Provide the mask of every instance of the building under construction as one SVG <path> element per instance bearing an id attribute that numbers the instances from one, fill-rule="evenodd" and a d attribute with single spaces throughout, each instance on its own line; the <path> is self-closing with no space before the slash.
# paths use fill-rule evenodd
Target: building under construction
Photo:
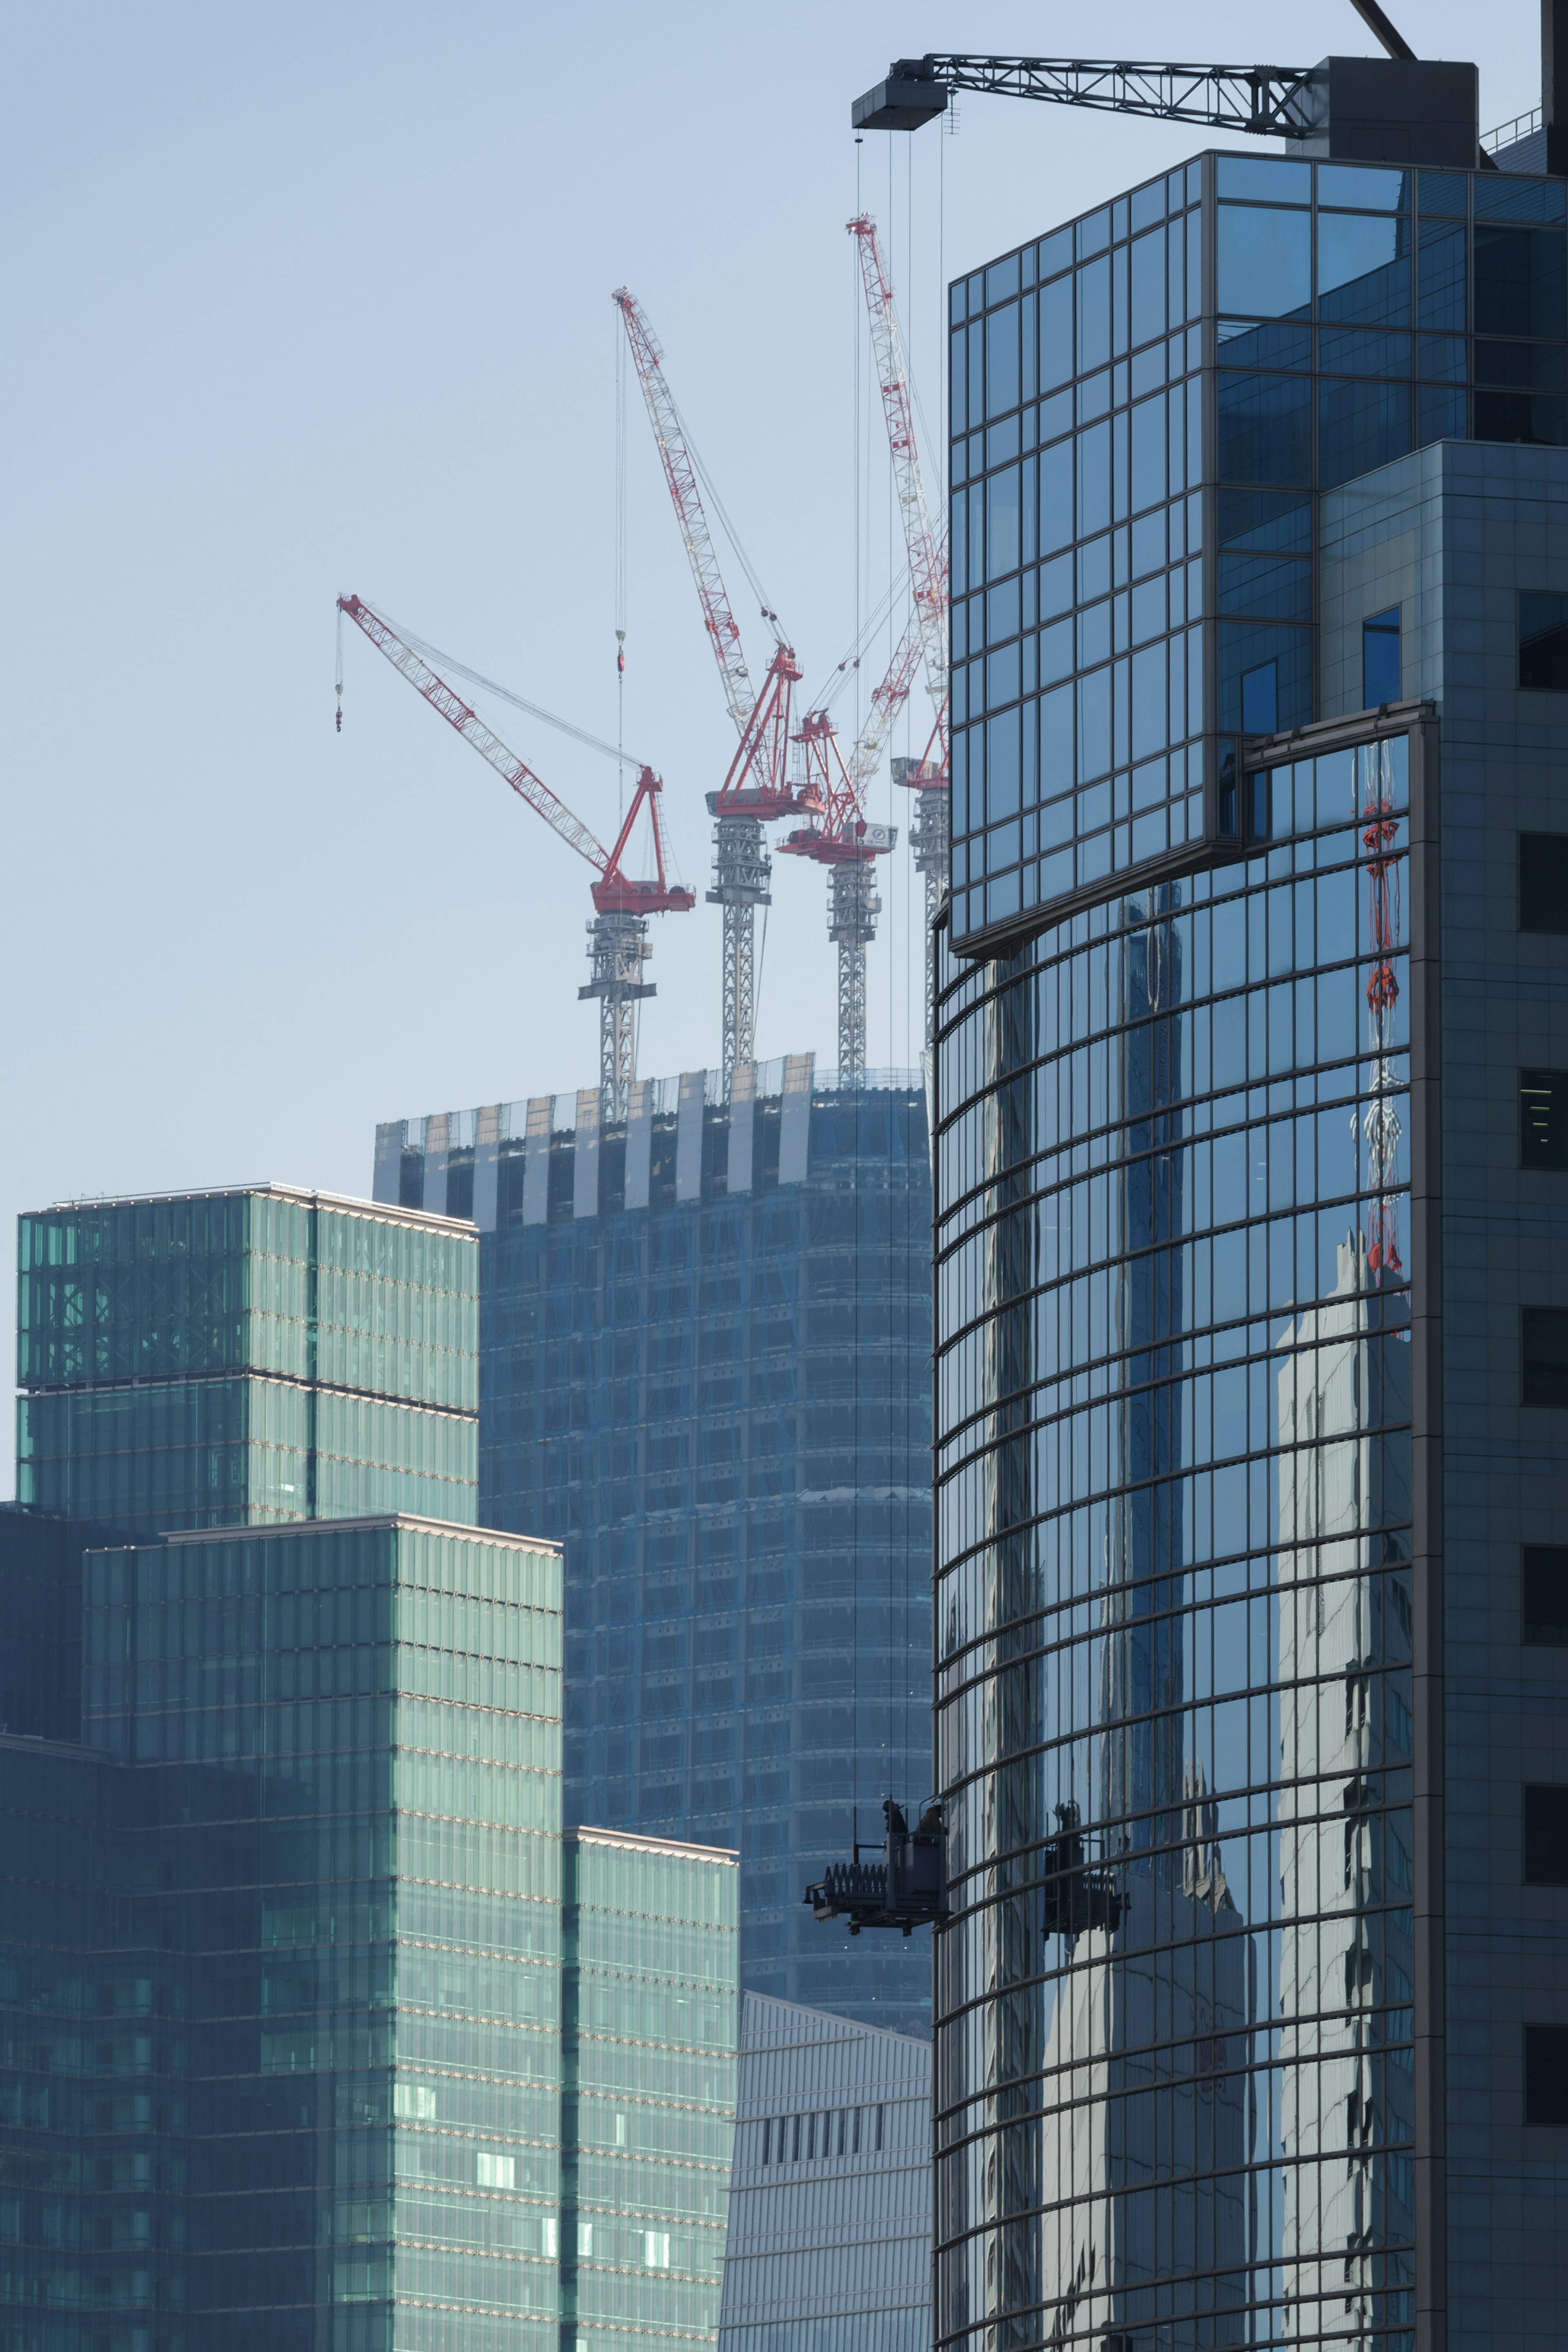
<path id="1" fill-rule="evenodd" d="M 628 1118 L 606 1122 L 601 1088 L 382 1125 L 377 1133 L 374 1195 L 474 1219 L 480 1230 L 480 1521 L 560 1538 L 566 1556 L 568 1817 L 740 1849 L 742 1982 L 746 1989 L 907 2032 L 926 2031 L 930 1952 L 924 1938 L 830 1935 L 800 1899 L 822 1854 L 841 1844 L 852 1798 L 868 1838 L 880 1835 L 883 1795 L 920 1800 L 929 1780 L 930 1165 L 925 1082 L 918 1072 L 819 1073 L 809 1055 L 777 1061 L 633 1084 Z"/>

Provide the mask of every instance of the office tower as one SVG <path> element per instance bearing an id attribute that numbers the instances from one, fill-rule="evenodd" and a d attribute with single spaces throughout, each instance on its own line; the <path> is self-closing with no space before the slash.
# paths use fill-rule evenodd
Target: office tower
<path id="1" fill-rule="evenodd" d="M 742 2002 L 739 2087 L 719 2352 L 926 2352 L 931 2341 L 930 2245 L 931 2042 L 748 1992 Z"/>
<path id="2" fill-rule="evenodd" d="M 423 2352 L 444 2345 L 605 2347 L 716 2336 L 737 2030 L 735 1855 L 561 1827 L 560 1553 L 537 1539 L 474 1528 L 476 1235 L 445 1219 L 260 1188 L 23 1220 L 23 1415 L 50 1502 L 89 1501 L 154 1528 L 130 1537 L 52 1510 L 0 1512 L 1 1691 L 8 1729 L 0 1738 L 0 2334 L 13 2352 L 187 2352 L 219 2340 L 350 2352 Z M 596 2317 L 580 2326 L 579 2182 L 596 2244 Z M 402 1491 L 448 1496 L 456 1519 L 350 1508 Z M 611 2180 L 593 2167 L 610 2097 Z M 172 1442 L 152 1465 L 138 1449 L 147 1431 Z"/>
<path id="3" fill-rule="evenodd" d="M 560 2346 L 572 2248 L 598 2231 L 598 2306 L 614 2324 L 579 2330 L 591 2347 L 716 2334 L 736 2042 L 734 1856 L 561 1834 L 559 1557 L 551 1547 L 470 1528 L 397 1517 L 269 1528 L 199 1530 L 85 1559 L 86 1742 L 1 1739 L 0 2131 L 5 2179 L 0 2320 L 17 2352 L 173 2352 L 218 2341 L 318 2347 Z M 619 2163 L 610 2243 L 585 2150 L 601 2145 L 663 2161 Z"/>
<path id="4" fill-rule="evenodd" d="M 724 2265 L 737 2091 L 738 1873 L 733 1853 L 586 1827 L 566 1834 L 563 1908 L 564 1996 L 561 2147 L 563 2211 L 572 2223 L 562 2244 L 562 2352 L 620 2352 L 622 2347 L 714 2342 Z"/>
<path id="5" fill-rule="evenodd" d="M 939 993 L 936 1121 L 938 1780 L 948 1804 L 953 1924 L 937 1941 L 936 2343 L 1160 2347 L 1339 2342 L 1386 2351 L 1552 2337 L 1568 2288 L 1560 2200 L 1568 2155 L 1568 1998 L 1559 1887 L 1568 1877 L 1560 1711 L 1568 1511 L 1568 187 L 1528 142 L 1483 169 L 1429 168 L 1367 127 L 1364 161 L 1207 152 L 953 287 L 954 874 Z"/>
<path id="6" fill-rule="evenodd" d="M 262 1524 L 402 1509 L 463 1522 L 474 1519 L 476 1469 L 476 1236 L 446 1221 L 271 1183 L 213 1192 L 62 1203 L 19 1219 L 17 1499 L 31 1511 L 99 1522 L 129 1533 Z"/>
<path id="7" fill-rule="evenodd" d="M 744 1987 L 921 2032 L 929 2020 L 929 1971 L 923 1942 L 878 1937 L 858 1947 L 810 1917 L 802 1889 L 850 1840 L 857 1798 L 863 1833 L 876 1837 L 883 1795 L 922 1801 L 929 1777 L 929 1164 L 925 1090 L 918 1072 L 871 1072 L 841 1085 L 805 1055 L 743 1066 L 728 1098 L 716 1071 L 639 1082 L 626 1122 L 602 1124 L 598 1089 L 385 1125 L 377 1130 L 376 1197 L 473 1219 L 480 1227 L 480 1520 L 548 1533 L 565 1545 L 568 1633 L 566 1792 L 569 1818 L 737 1847 L 741 1854 L 741 1977 Z"/>

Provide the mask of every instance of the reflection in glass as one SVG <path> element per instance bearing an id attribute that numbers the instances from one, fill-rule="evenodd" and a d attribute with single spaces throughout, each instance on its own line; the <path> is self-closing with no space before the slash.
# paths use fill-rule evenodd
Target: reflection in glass
<path id="1" fill-rule="evenodd" d="M 953 986 L 942 1026 L 938 1135 L 939 1746 L 959 1916 L 937 1948 L 942 2137 L 937 2168 L 939 2326 L 994 2347 L 1158 2345 L 1169 2352 L 1327 2338 L 1391 2352 L 1409 2317 L 1413 2124 L 1410 1777 L 1409 1322 L 1405 1276 L 1406 746 L 1398 741 L 1279 768 L 1249 796 L 1259 832 L 1298 845 L 1296 877 L 1275 879 L 1267 851 L 1236 872 L 1162 887 L 1046 933 L 973 1000 Z M 1311 1108 L 1248 1125 L 1239 1086 L 1315 1071 Z"/>

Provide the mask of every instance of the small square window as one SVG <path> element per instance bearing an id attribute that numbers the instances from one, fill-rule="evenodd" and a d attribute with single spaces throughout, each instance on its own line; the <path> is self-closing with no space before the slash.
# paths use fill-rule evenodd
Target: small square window
<path id="1" fill-rule="evenodd" d="M 1568 1647 L 1568 1546 L 1526 1546 L 1521 1551 L 1521 1640 L 1529 1646 Z"/>
<path id="2" fill-rule="evenodd" d="M 1524 2029 L 1524 2122 L 1529 2126 L 1559 2128 L 1568 2127 L 1568 2025 L 1526 2025 Z"/>
<path id="3" fill-rule="evenodd" d="M 1521 1146 L 1521 1168 L 1568 1171 L 1568 1071 L 1526 1070 L 1520 1072 Z"/>
<path id="4" fill-rule="evenodd" d="M 1395 606 L 1363 621 L 1364 708 L 1371 709 L 1399 700 L 1401 692 L 1400 607 Z"/>
<path id="5" fill-rule="evenodd" d="M 1568 834 L 1520 834 L 1519 838 L 1519 928 L 1524 931 L 1568 934 Z"/>
<path id="6" fill-rule="evenodd" d="M 1568 1408 L 1568 1310 L 1526 1307 L 1521 1315 L 1521 1402 L 1526 1405 L 1558 1409 Z"/>
<path id="7" fill-rule="evenodd" d="M 1522 592 L 1519 595 L 1518 624 L 1519 647 L 1518 680 L 1520 688 L 1539 690 L 1568 690 L 1568 594 Z"/>
<path id="8" fill-rule="evenodd" d="M 1523 1790 L 1523 1878 L 1526 1885 L 1547 1886 L 1568 1886 L 1568 1784 L 1526 1785 Z"/>

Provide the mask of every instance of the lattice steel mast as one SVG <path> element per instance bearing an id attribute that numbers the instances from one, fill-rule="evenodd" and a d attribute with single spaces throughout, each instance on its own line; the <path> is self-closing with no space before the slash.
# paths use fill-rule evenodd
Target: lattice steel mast
<path id="1" fill-rule="evenodd" d="M 355 594 L 339 598 L 337 606 L 438 712 L 599 876 L 591 889 L 596 913 L 587 925 L 591 980 L 579 990 L 579 1000 L 598 997 L 601 1006 L 601 1077 L 605 1120 L 625 1119 L 635 1074 L 633 1004 L 656 992 L 642 976 L 650 951 L 646 917 L 695 908 L 695 893 L 668 880 L 660 803 L 663 781 L 643 764 L 623 824 L 610 850 L 476 715 L 425 658 L 387 619 Z M 653 878 L 635 879 L 622 872 L 622 862 L 644 804 L 650 817 L 656 871 Z"/>
<path id="2" fill-rule="evenodd" d="M 950 869 L 950 804 L 948 646 L 949 582 L 946 540 L 933 529 L 925 495 L 906 367 L 896 320 L 892 287 L 871 215 L 861 215 L 847 226 L 856 238 L 904 530 L 919 642 L 936 723 L 923 759 L 894 762 L 894 781 L 918 793 L 910 839 L 917 872 L 925 882 L 925 1040 L 928 1045 L 934 1036 L 936 963 L 935 922 L 946 891 Z"/>
<path id="3" fill-rule="evenodd" d="M 754 689 L 700 494 L 696 460 L 664 372 L 662 352 L 643 310 L 624 286 L 612 296 L 622 314 L 730 715 L 740 738 L 740 750 L 720 791 L 706 797 L 715 823 L 714 885 L 706 897 L 723 909 L 722 1066 L 727 1092 L 737 1066 L 755 1058 L 754 909 L 770 903 L 770 862 L 763 831 L 766 821 L 806 808 L 785 781 L 791 690 L 801 676 L 791 648 L 778 640 L 759 699 Z M 765 617 L 777 624 L 759 593 Z"/>

